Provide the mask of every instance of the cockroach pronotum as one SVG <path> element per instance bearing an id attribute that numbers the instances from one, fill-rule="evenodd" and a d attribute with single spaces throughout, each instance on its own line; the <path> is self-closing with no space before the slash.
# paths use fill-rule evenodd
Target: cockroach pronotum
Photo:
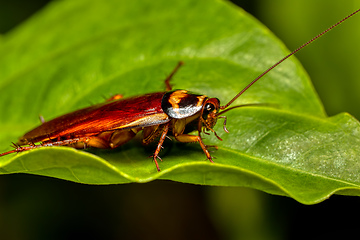
<path id="1" fill-rule="evenodd" d="M 192 93 L 186 90 L 172 90 L 170 80 L 182 64 L 181 61 L 165 80 L 166 91 L 152 93 L 123 99 L 121 95 L 116 95 L 105 102 L 72 112 L 43 123 L 20 138 L 17 144 L 13 143 L 13 150 L 0 154 L 2 156 L 12 153 L 17 153 L 37 148 L 52 146 L 68 146 L 81 149 L 86 147 L 105 148 L 115 148 L 131 140 L 141 130 L 143 134 L 142 142 L 147 145 L 159 137 L 159 141 L 152 157 L 156 165 L 157 170 L 160 171 L 158 161 L 161 148 L 166 137 L 170 135 L 180 142 L 198 142 L 209 161 L 213 162 L 212 157 L 202 139 L 201 133 L 213 132 L 218 139 L 222 140 L 213 129 L 219 117 L 224 119 L 223 129 L 227 133 L 226 122 L 226 117 L 221 115 L 232 109 L 250 105 L 251 104 L 228 107 L 256 82 L 266 74 L 285 60 L 329 31 L 360 11 L 358 9 L 304 44 L 273 65 L 252 81 L 226 104 L 221 106 L 219 98 L 209 98 L 204 95 Z M 187 134 L 192 131 L 198 131 L 197 135 Z"/>

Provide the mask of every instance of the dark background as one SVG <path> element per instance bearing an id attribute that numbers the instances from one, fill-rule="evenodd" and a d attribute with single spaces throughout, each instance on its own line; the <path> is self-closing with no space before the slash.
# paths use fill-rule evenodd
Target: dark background
<path id="1" fill-rule="evenodd" d="M 294 239 L 312 238 L 331 239 L 337 237 L 347 238 L 357 236 L 358 226 L 356 219 L 360 212 L 358 197 L 334 196 L 319 204 L 310 206 L 302 205 L 289 198 L 271 195 L 251 189 L 201 186 L 164 181 L 157 181 L 145 184 L 134 184 L 103 186 L 88 186 L 45 177 L 19 174 L 0 176 L 0 229 L 1 239 L 180 239 Z M 331 33 L 297 55 L 309 73 L 329 115 L 333 115 L 344 111 L 349 112 L 359 119 L 360 115 L 357 105 L 359 97 L 356 93 L 359 88 L 357 67 L 359 52 L 359 33 L 360 20 L 356 17 Z M 355 9 L 356 1 L 348 1 L 349 5 L 345 5 L 339 1 L 280 0 L 268 1 L 244 1 L 235 2 L 268 26 L 290 49 L 294 49 Z M 0 33 L 5 34 L 43 7 L 49 1 L 43 0 L 14 0 L 5 2 L 0 0 Z"/>

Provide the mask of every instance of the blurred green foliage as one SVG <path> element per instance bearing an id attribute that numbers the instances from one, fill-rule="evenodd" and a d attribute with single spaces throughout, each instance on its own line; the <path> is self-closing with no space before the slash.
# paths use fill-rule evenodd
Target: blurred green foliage
<path id="1" fill-rule="evenodd" d="M 316 89 L 325 107 L 327 113 L 331 116 L 341 112 L 348 112 L 360 120 L 360 111 L 358 104 L 360 101 L 360 80 L 358 68 L 358 64 L 360 61 L 360 31 L 358 31 L 360 24 L 360 18 L 355 17 L 348 21 L 317 42 L 300 52 L 296 56 L 302 63 L 309 74 Z M 287 0 L 276 0 L 272 1 L 258 1 L 256 13 L 259 19 L 267 25 L 279 38 L 283 40 L 290 50 L 295 48 L 358 8 L 360 5 L 360 0 L 338 1 Z"/>

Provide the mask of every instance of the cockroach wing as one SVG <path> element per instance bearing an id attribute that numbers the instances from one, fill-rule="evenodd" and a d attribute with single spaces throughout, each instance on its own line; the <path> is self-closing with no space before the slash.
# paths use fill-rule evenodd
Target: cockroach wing
<path id="1" fill-rule="evenodd" d="M 144 127 L 162 124 L 170 121 L 169 115 L 165 114 L 161 107 L 161 101 L 165 92 L 159 92 L 118 100 L 111 102 L 107 102 L 82 109 L 73 112 L 56 118 L 45 123 L 27 133 L 20 139 L 20 143 L 25 144 L 30 142 L 34 143 L 46 140 L 59 138 L 62 137 L 69 137 L 88 136 L 95 135 L 101 132 L 115 130 Z"/>

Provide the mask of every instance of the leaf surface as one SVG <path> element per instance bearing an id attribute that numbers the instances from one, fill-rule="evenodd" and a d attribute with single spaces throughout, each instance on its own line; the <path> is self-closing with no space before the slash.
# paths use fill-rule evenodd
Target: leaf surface
<path id="1" fill-rule="evenodd" d="M 166 1 L 112 1 L 103 4 L 99 1 L 61 1 L 52 3 L 14 31 L 4 36 L 0 46 L 0 121 L 1 125 L 0 148 L 2 152 L 9 150 L 8 144 L 39 124 L 38 116 L 42 115 L 47 120 L 103 100 L 118 92 L 126 97 L 164 90 L 164 80 L 180 59 L 186 63 L 173 78 L 172 83 L 176 89 L 184 89 L 219 98 L 224 105 L 255 77 L 288 53 L 282 43 L 273 36 L 271 32 L 243 10 L 223 1 L 173 1 L 171 5 Z M 28 173 L 54 177 L 87 184 L 112 184 L 134 182 L 146 182 L 158 179 L 165 179 L 198 184 L 228 186 L 247 186 L 271 193 L 290 196 L 301 202 L 309 204 L 321 201 L 334 193 L 359 195 L 359 124 L 357 120 L 345 113 L 332 117 L 327 117 L 306 73 L 296 59 L 292 58 L 280 65 L 248 90 L 236 103 L 269 103 L 269 107 L 255 107 L 241 108 L 227 112 L 229 134 L 222 131 L 222 119 L 214 129 L 224 140 L 220 141 L 213 136 L 204 135 L 206 144 L 219 146 L 211 154 L 216 157 L 214 165 L 208 162 L 198 144 L 184 144 L 173 141 L 166 141 L 161 156 L 165 161 L 160 162 L 161 172 L 157 173 L 154 163 L 147 157 L 153 154 L 156 145 L 141 146 L 139 136 L 129 143 L 114 150 L 91 149 L 86 151 L 62 147 L 43 148 L 17 154 L 4 156 L 0 160 L 0 172 L 4 174 L 17 173 Z"/>

